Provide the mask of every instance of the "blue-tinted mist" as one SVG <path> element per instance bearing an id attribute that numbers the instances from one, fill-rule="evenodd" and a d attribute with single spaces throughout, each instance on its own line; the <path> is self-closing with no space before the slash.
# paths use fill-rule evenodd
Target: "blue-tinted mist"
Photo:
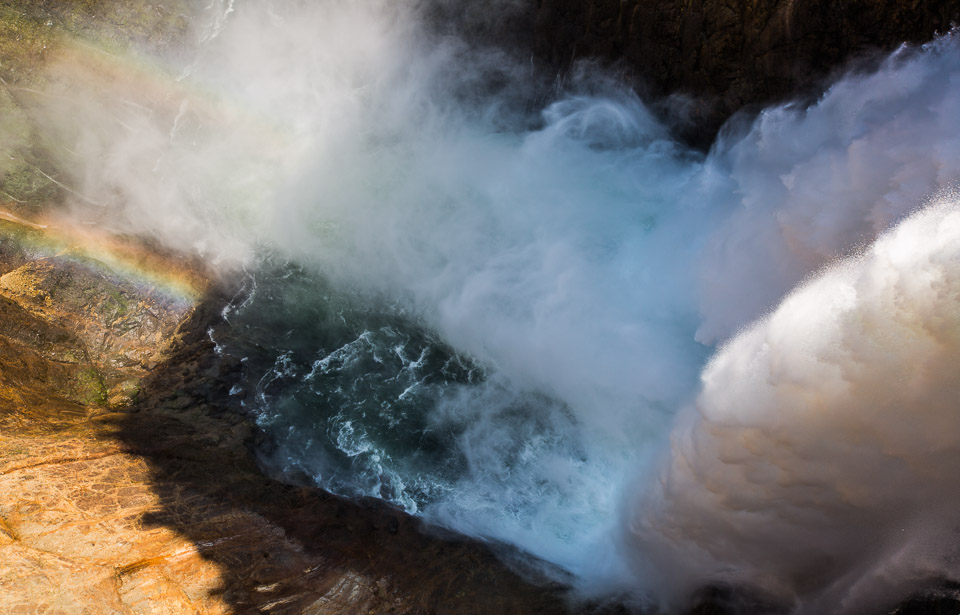
<path id="1" fill-rule="evenodd" d="M 776 307 L 792 289 L 838 259 L 852 257 L 960 177 L 960 51 L 954 35 L 919 50 L 901 49 L 871 74 L 848 75 L 809 107 L 781 106 L 765 110 L 744 131 L 721 138 L 707 155 L 677 144 L 637 96 L 588 66 L 558 89 L 545 88 L 527 64 L 422 27 L 416 3 L 371 0 L 282 3 L 238 0 L 213 3 L 188 61 L 167 66 L 172 86 L 163 100 L 70 85 L 69 96 L 47 96 L 51 130 L 64 123 L 76 134 L 77 155 L 75 216 L 123 232 L 151 235 L 170 247 L 200 254 L 225 275 L 247 275 L 250 290 L 215 336 L 223 351 L 244 359 L 244 381 L 235 393 L 269 437 L 261 452 L 266 469 L 346 494 L 379 496 L 446 527 L 507 542 L 570 571 L 584 592 L 627 590 L 665 604 L 714 579 L 760 584 L 788 602 L 822 591 L 822 584 L 804 585 L 809 561 L 857 562 L 838 570 L 831 598 L 843 597 L 856 569 L 881 574 L 889 553 L 858 560 L 861 545 L 883 543 L 871 533 L 849 544 L 834 539 L 882 508 L 865 495 L 856 514 L 816 513 L 838 531 L 822 534 L 793 523 L 810 505 L 791 488 L 750 490 L 783 477 L 843 477 L 840 501 L 872 478 L 858 469 L 887 443 L 829 420 L 853 407 L 857 425 L 871 424 L 869 409 L 816 387 L 823 379 L 791 368 L 825 356 L 858 355 L 825 367 L 902 403 L 876 420 L 896 427 L 905 416 L 919 416 L 918 432 L 936 431 L 939 418 L 917 411 L 918 398 L 883 389 L 919 355 L 935 367 L 952 354 L 884 347 L 891 366 L 880 381 L 862 376 L 881 354 L 857 354 L 874 341 L 872 323 L 924 337 L 931 321 L 952 332 L 951 217 L 914 226 L 908 240 L 880 244 L 868 282 L 809 285 L 800 309 Z M 897 305 L 925 306 L 923 292 L 866 292 L 910 271 L 943 294 L 902 323 L 873 317 Z M 898 259 L 943 227 L 935 262 L 884 268 L 888 250 Z M 848 307 L 867 332 L 832 337 L 818 328 Z M 923 511 L 934 501 L 928 490 L 911 488 L 909 472 L 898 483 Z M 799 451 L 783 462 L 756 441 Z M 960 470 L 960 460 L 941 441 L 944 467 Z M 767 321 L 747 327 L 766 313 L 783 314 L 767 339 Z M 930 390 L 949 391 L 953 381 L 943 376 Z M 747 454 L 757 453 L 743 476 L 736 471 Z M 495 0 L 489 11 L 508 10 L 509 0 Z M 730 342 L 746 326 L 750 342 Z M 752 561 L 778 561 L 759 572 Z"/>

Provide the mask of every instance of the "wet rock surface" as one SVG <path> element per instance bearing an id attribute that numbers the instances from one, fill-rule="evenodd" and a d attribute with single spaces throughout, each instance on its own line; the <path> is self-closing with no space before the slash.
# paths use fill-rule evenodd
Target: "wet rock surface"
<path id="1" fill-rule="evenodd" d="M 181 340 L 164 365 L 146 378 L 143 393 L 146 399 L 129 418 L 118 425 L 118 438 L 151 460 L 155 488 L 167 505 L 149 518 L 150 525 L 175 528 L 197 545 L 202 556 L 221 568 L 221 599 L 239 612 L 256 608 L 265 612 L 320 613 L 389 612 L 511 613 L 562 612 L 566 610 L 556 588 L 534 588 L 501 565 L 486 546 L 457 537 L 435 538 L 416 519 L 374 500 L 351 502 L 308 487 L 288 486 L 261 476 L 250 453 L 255 433 L 231 404 L 229 389 L 240 365 L 220 359 L 205 331 L 217 321 L 221 300 L 215 296 L 198 307 L 181 329 Z"/>
<path id="2" fill-rule="evenodd" d="M 164 289 L 138 283 L 98 262 L 28 249 L 1 228 L 0 299 L 0 612 L 7 613 L 488 613 L 628 613 L 623 605 L 573 604 L 562 585 L 523 578 L 503 564 L 494 551 L 505 549 L 427 527 L 419 520 L 376 500 L 348 501 L 313 488 L 286 484 L 263 475 L 256 464 L 257 432 L 230 391 L 242 368 L 238 360 L 220 357 L 208 331 L 221 323 L 221 310 L 230 297 L 216 287 L 195 303 L 173 298 Z M 692 597 L 689 613 L 707 615 L 783 612 L 736 588 L 706 588 Z M 910 599 L 893 612 L 899 615 L 935 615 L 954 612 L 958 602 L 955 587 L 934 588 Z M 126 297 L 136 317 L 119 314 L 109 300 L 118 294 Z M 138 363 L 114 360 L 132 352 L 143 358 Z"/>
<path id="3" fill-rule="evenodd" d="M 437 536 L 415 519 L 375 501 L 351 502 L 310 488 L 285 485 L 260 474 L 252 454 L 253 430 L 228 392 L 239 365 L 221 360 L 207 334 L 225 298 L 215 292 L 197 306 L 178 303 L 155 288 L 139 287 L 96 262 L 27 254 L 6 239 L 0 290 L 0 612 L 99 613 L 557 613 L 567 611 L 560 586 L 532 586 L 501 564 L 488 546 L 456 536 Z M 119 294 L 129 304 L 123 315 L 111 302 Z M 134 394 L 106 396 L 111 380 L 120 391 Z"/>
<path id="4" fill-rule="evenodd" d="M 0 220 L 0 613 L 557 613 L 595 609 L 565 602 L 562 587 L 530 584 L 500 563 L 489 545 L 435 532 L 415 519 L 375 501 L 351 502 L 310 488 L 287 485 L 261 475 L 255 460 L 256 433 L 228 391 L 239 367 L 218 357 L 205 331 L 217 322 L 224 297 L 214 292 L 201 302 L 186 301 L 81 254 L 35 248 L 45 230 Z M 679 91 L 692 96 L 690 111 L 698 126 L 712 126 L 743 106 L 778 99 L 816 83 L 847 58 L 869 49 L 923 41 L 960 18 L 959 2 L 771 2 L 539 0 L 527 12 L 508 12 L 510 37 L 532 36 L 537 55 L 561 73 L 578 57 L 620 64 L 624 78 L 656 95 Z M 43 145 L 43 127 L 21 105 L 41 78 L 42 66 L 63 31 L 101 34 L 98 24 L 106 17 L 110 26 L 101 43 L 122 45 L 126 35 L 156 49 L 185 32 L 189 21 L 183 1 L 0 2 L 0 129 L 6 155 L 0 165 L 0 200 L 25 216 L 63 197 L 60 175 Z M 955 587 L 922 592 L 894 611 L 901 615 L 955 613 L 959 604 Z M 696 595 L 691 613 L 756 613 L 756 603 L 721 588 Z M 502 43 L 502 23 L 483 35 Z"/>

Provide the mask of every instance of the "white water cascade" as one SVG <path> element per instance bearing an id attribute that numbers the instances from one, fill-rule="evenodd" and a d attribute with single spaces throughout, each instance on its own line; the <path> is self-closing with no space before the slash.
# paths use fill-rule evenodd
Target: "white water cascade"
<path id="1" fill-rule="evenodd" d="M 960 227 L 955 197 L 943 194 L 960 178 L 960 41 L 950 34 L 919 50 L 901 49 L 872 73 L 846 75 L 809 107 L 785 105 L 763 111 L 747 131 L 722 137 L 706 155 L 678 144 L 639 98 L 603 75 L 588 70 L 554 91 L 505 53 L 426 28 L 414 3 L 371 0 L 279 3 L 233 0 L 212 4 L 195 46 L 172 59 L 144 56 L 116 66 L 107 85 L 68 65 L 37 105 L 51 131 L 72 144 L 73 217 L 201 255 L 229 276 L 244 268 L 258 285 L 246 305 L 231 314 L 230 348 L 248 358 L 248 407 L 275 442 L 266 462 L 275 472 L 303 474 L 330 490 L 383 497 L 446 527 L 511 544 L 570 572 L 586 594 L 629 591 L 640 601 L 671 605 L 705 582 L 743 583 L 812 612 L 849 611 L 901 597 L 916 580 L 951 575 L 957 499 L 949 485 L 960 468 L 960 431 L 956 412 Z"/>

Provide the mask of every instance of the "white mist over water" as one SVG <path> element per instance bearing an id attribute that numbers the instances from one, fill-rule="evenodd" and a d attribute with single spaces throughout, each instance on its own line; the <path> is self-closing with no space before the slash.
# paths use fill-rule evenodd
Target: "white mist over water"
<path id="1" fill-rule="evenodd" d="M 702 390 L 695 404 L 682 412 L 671 438 L 671 452 L 656 481 L 642 481 L 627 512 L 634 556 L 682 596 L 705 580 L 740 582 L 762 588 L 780 599 L 798 599 L 802 612 L 880 612 L 918 582 L 938 575 L 953 576 L 960 551 L 960 495 L 955 488 L 960 455 L 958 398 L 960 370 L 960 200 L 955 193 L 906 220 L 861 254 L 828 268 L 795 290 L 767 317 L 745 330 L 716 354 L 702 373 Z"/>
<path id="2" fill-rule="evenodd" d="M 532 123 L 522 101 L 542 99 L 532 72 L 500 53 L 422 28 L 418 7 L 402 2 L 267 3 L 219 3 L 188 62 L 163 73 L 99 58 L 71 58 L 39 108 L 54 133 L 74 144 L 64 162 L 74 171 L 74 215 L 120 231 L 152 235 L 171 247 L 199 252 L 222 267 L 256 267 L 257 253 L 270 251 L 329 278 L 335 286 L 415 316 L 449 346 L 485 367 L 486 383 L 443 398 L 427 419 L 468 424 L 457 442 L 468 470 L 420 513 L 469 534 L 505 540 L 573 572 L 587 591 L 630 588 L 659 601 L 714 579 L 732 579 L 833 608 L 866 570 L 874 575 L 912 548 L 924 551 L 930 572 L 947 573 L 928 541 L 952 536 L 939 494 L 960 462 L 952 443 L 960 437 L 949 421 L 952 353 L 957 320 L 956 239 L 949 205 L 912 220 L 857 259 L 820 274 L 762 322 L 722 349 L 697 381 L 712 347 L 769 310 L 794 286 L 836 258 L 856 252 L 960 176 L 960 48 L 951 35 L 919 51 L 901 50 L 872 74 L 847 76 L 808 109 L 781 107 L 764 111 L 745 135 L 720 141 L 707 156 L 683 150 L 638 99 L 601 79 L 558 93 Z M 897 276 L 929 281 L 934 296 L 896 285 Z M 937 438 L 939 470 L 928 472 L 929 438 Z M 536 406 L 536 416 L 515 416 L 533 397 L 553 400 Z M 911 429 L 900 439 L 889 437 L 906 423 Z M 947 346 L 932 348 L 933 330 Z M 865 467 L 890 478 L 883 485 Z M 931 373 L 910 372 L 920 361 Z M 892 374 L 911 374 L 901 386 Z"/>

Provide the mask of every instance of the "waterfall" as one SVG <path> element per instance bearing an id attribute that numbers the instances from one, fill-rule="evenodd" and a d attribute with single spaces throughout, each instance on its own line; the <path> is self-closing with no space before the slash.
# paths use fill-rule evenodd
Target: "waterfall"
<path id="1" fill-rule="evenodd" d="M 596 69 L 580 71 L 555 90 L 504 52 L 424 27 L 418 3 L 371 0 L 277 3 L 238 0 L 214 3 L 193 48 L 176 57 L 127 58 L 81 53 L 66 58 L 37 110 L 55 137 L 70 143 L 74 220 L 151 237 L 172 248 L 199 254 L 227 276 L 245 270 L 255 289 L 215 335 L 221 350 L 244 358 L 243 402 L 272 442 L 260 452 L 266 469 L 344 494 L 381 497 L 447 528 L 511 544 L 568 572 L 585 594 L 629 591 L 638 601 L 671 605 L 704 582 L 741 582 L 808 609 L 853 609 L 888 595 L 876 587 L 894 574 L 893 594 L 918 579 L 946 573 L 955 507 L 948 479 L 960 463 L 950 395 L 956 390 L 957 215 L 953 197 L 942 195 L 960 176 L 960 49 L 955 35 L 895 52 L 873 72 L 844 75 L 812 105 L 785 104 L 764 110 L 746 129 L 726 131 L 706 155 L 679 144 L 639 97 Z"/>

